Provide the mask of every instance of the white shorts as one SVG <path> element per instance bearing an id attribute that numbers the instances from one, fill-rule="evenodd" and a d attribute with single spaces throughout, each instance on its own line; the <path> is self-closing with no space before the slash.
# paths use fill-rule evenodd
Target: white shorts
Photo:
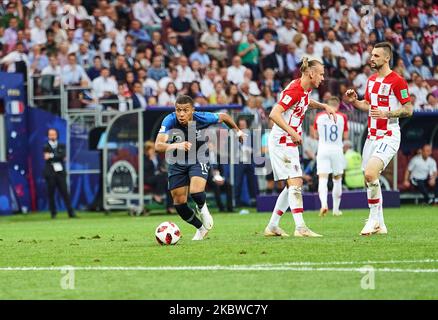
<path id="1" fill-rule="evenodd" d="M 385 136 L 384 138 L 377 140 L 373 140 L 367 139 L 364 146 L 362 154 L 362 169 L 365 170 L 367 164 L 370 158 L 374 157 L 378 158 L 382 160 L 384 165 L 383 169 L 385 169 L 392 159 L 397 153 L 400 145 L 400 132 L 394 131 L 392 136 Z"/>
<path id="2" fill-rule="evenodd" d="M 269 136 L 268 144 L 269 154 L 274 177 L 274 181 L 285 180 L 292 178 L 303 177 L 300 161 L 299 155 L 299 151 L 298 147 L 286 146 L 286 144 L 280 144 Z"/>
<path id="3" fill-rule="evenodd" d="M 317 174 L 328 174 L 333 173 L 334 176 L 341 175 L 343 174 L 345 167 L 345 159 L 342 148 L 338 150 L 336 149 L 329 150 L 318 150 L 317 157 L 316 162 L 317 160 Z"/>

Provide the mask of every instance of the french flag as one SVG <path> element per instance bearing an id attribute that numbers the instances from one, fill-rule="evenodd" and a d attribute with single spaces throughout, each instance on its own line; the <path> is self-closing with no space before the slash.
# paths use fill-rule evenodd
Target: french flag
<path id="1" fill-rule="evenodd" d="M 15 115 L 22 114 L 24 111 L 24 104 L 23 102 L 18 100 L 14 100 L 9 103 L 8 113 L 13 114 L 11 115 Z"/>

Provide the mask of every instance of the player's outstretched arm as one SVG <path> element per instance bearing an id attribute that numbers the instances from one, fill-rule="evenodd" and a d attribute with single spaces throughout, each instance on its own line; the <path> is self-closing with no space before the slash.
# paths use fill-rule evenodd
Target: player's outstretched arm
<path id="1" fill-rule="evenodd" d="M 413 113 L 413 106 L 411 102 L 408 102 L 403 105 L 403 107 L 397 110 L 389 111 L 384 111 L 376 109 L 371 109 L 370 114 L 371 117 L 376 119 L 383 118 L 402 118 L 411 117 Z"/>
<path id="2" fill-rule="evenodd" d="M 364 100 L 358 100 L 358 98 L 357 93 L 352 89 L 348 89 L 345 93 L 348 98 L 348 101 L 356 108 L 362 111 L 364 111 L 368 112 L 370 108 L 368 101 Z"/>
<path id="3" fill-rule="evenodd" d="M 284 109 L 281 105 L 277 104 L 272 108 L 272 109 L 270 113 L 269 118 L 282 129 L 286 132 L 291 136 L 292 140 L 295 144 L 300 144 L 302 143 L 302 139 L 300 135 L 292 128 L 287 124 L 283 118 L 282 114 L 285 110 Z"/>
<path id="4" fill-rule="evenodd" d="M 234 130 L 236 133 L 238 137 L 240 142 L 243 143 L 243 139 L 245 135 L 238 127 L 236 123 L 234 121 L 229 114 L 225 113 L 220 113 L 218 114 L 219 118 L 219 123 L 225 123 L 229 128 Z"/>
<path id="5" fill-rule="evenodd" d="M 186 151 L 189 151 L 192 145 L 190 142 L 184 141 L 186 142 L 177 143 L 173 143 L 171 144 L 167 143 L 169 137 L 168 135 L 163 133 L 159 133 L 157 136 L 155 143 L 155 150 L 159 153 L 165 153 L 166 151 L 178 149 Z"/>

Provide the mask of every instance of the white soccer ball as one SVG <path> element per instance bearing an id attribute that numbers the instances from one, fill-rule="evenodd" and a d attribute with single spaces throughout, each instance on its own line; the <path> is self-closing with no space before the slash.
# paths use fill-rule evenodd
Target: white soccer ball
<path id="1" fill-rule="evenodd" d="M 161 223 L 156 229 L 155 235 L 156 237 L 157 242 L 161 245 L 175 245 L 179 240 L 181 236 L 181 233 L 179 228 L 175 223 L 168 221 Z"/>

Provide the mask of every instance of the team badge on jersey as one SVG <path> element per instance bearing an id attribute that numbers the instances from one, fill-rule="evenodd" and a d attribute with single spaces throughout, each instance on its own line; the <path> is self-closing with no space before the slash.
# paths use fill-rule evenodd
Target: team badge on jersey
<path id="1" fill-rule="evenodd" d="M 381 84 L 380 88 L 379 92 L 380 90 L 379 94 L 383 95 L 387 95 L 389 94 L 390 86 L 386 84 Z"/>

